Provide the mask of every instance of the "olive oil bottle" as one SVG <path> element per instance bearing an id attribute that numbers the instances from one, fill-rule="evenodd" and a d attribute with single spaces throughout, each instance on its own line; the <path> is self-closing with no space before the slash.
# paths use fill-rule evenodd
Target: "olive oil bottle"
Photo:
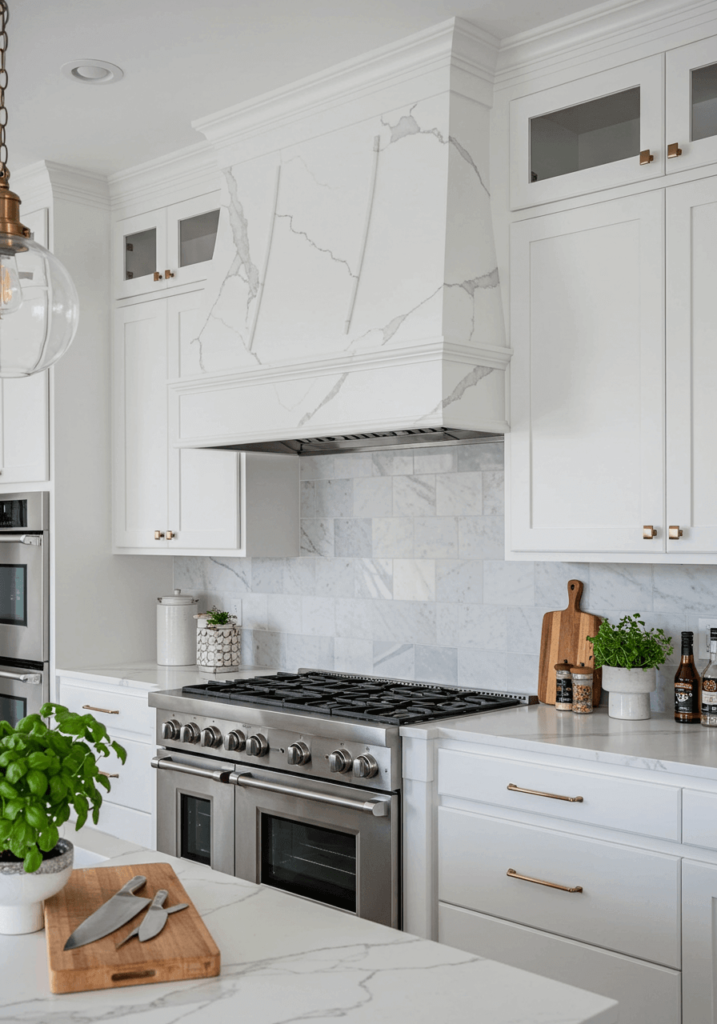
<path id="1" fill-rule="evenodd" d="M 694 662 L 693 644 L 694 634 L 690 630 L 681 633 L 682 643 L 682 655 L 674 681 L 675 703 L 675 721 L 682 723 L 699 723 L 701 718 L 701 697 L 700 676 Z"/>

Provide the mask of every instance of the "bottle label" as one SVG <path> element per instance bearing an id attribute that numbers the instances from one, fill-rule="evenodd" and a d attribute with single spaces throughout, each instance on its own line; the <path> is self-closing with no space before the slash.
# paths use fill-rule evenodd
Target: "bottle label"
<path id="1" fill-rule="evenodd" d="M 678 681 L 675 685 L 675 712 L 681 714 L 695 714 L 698 710 L 698 694 L 693 684 L 689 682 Z"/>
<path id="2" fill-rule="evenodd" d="M 572 679 L 557 679 L 556 684 L 556 704 L 572 704 L 573 699 L 572 684 Z"/>
<path id="3" fill-rule="evenodd" d="M 703 716 L 717 715 L 717 679 L 704 679 L 702 686 L 702 703 L 701 712 Z"/>

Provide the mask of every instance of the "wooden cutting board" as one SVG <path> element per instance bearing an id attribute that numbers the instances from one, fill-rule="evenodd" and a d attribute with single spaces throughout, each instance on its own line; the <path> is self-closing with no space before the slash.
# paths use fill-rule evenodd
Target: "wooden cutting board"
<path id="1" fill-rule="evenodd" d="M 220 972 L 220 952 L 171 866 L 167 862 L 75 870 L 65 888 L 45 903 L 45 919 L 51 992 L 65 993 L 217 976 Z M 153 897 L 158 889 L 168 889 L 166 907 L 188 902 L 188 908 L 169 917 L 160 935 L 144 944 L 134 937 L 117 951 L 116 944 L 142 922 L 146 909 L 109 936 L 74 950 L 64 951 L 64 943 L 78 925 L 112 896 L 135 875 L 146 875 L 147 883 L 135 895 Z"/>
<path id="2" fill-rule="evenodd" d="M 568 606 L 565 610 L 546 613 L 543 618 L 539 673 L 538 697 L 542 703 L 555 704 L 556 688 L 555 665 L 566 660 L 572 665 L 583 663 L 587 666 L 593 666 L 593 646 L 584 638 L 596 635 L 601 619 L 597 616 L 581 611 L 580 602 L 584 584 L 578 580 L 570 580 L 567 585 L 568 593 Z M 594 705 L 599 704 L 601 692 L 601 670 L 597 669 L 594 675 Z"/>

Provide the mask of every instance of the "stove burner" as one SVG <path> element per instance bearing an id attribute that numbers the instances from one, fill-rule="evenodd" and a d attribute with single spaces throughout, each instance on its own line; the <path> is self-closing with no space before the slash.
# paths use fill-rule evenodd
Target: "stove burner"
<path id="1" fill-rule="evenodd" d="M 515 706 L 519 700 L 501 695 L 474 694 L 449 687 L 412 686 L 363 678 L 350 679 L 314 672 L 303 674 L 279 672 L 274 675 L 242 680 L 213 681 L 184 687 L 182 693 L 210 700 L 308 711 L 314 714 L 341 717 L 392 725 L 403 725 Z"/>

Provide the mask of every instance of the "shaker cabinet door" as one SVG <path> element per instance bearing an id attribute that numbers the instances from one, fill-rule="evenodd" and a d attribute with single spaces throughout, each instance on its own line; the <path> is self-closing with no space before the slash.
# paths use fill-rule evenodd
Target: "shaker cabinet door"
<path id="1" fill-rule="evenodd" d="M 48 371 L 23 378 L 7 378 L 0 381 L 0 483 L 12 484 L 45 481 L 49 479 L 49 461 L 48 457 L 49 435 Z"/>
<path id="2" fill-rule="evenodd" d="M 717 866 L 684 859 L 682 863 L 682 965 L 683 1007 L 682 1024 L 717 1024 L 717 954 L 714 923 L 717 915 Z"/>
<path id="3" fill-rule="evenodd" d="M 667 439 L 667 528 L 671 527 L 666 548 L 677 562 L 680 554 L 699 555 L 717 553 L 717 475 L 714 470 L 715 451 L 717 447 L 717 425 L 713 404 L 717 373 L 717 179 L 712 177 L 669 188 L 667 192 Z"/>
<path id="4" fill-rule="evenodd" d="M 511 232 L 511 341 L 514 351 L 511 367 L 511 432 L 506 438 L 509 454 L 508 553 L 581 553 L 650 554 L 664 551 L 664 196 L 661 190 L 516 223 Z M 657 536 L 643 540 L 643 526 L 653 526 Z"/>
<path id="5" fill-rule="evenodd" d="M 114 441 L 113 466 L 114 543 L 119 548 L 166 548 L 166 540 L 154 540 L 155 530 L 164 534 L 168 526 L 168 456 L 167 383 L 168 352 L 167 305 L 161 299 L 117 309 L 113 347 Z"/>
<path id="6" fill-rule="evenodd" d="M 717 162 L 717 35 L 668 51 L 666 58 L 666 135 L 667 157 L 665 170 L 669 173 Z"/>

